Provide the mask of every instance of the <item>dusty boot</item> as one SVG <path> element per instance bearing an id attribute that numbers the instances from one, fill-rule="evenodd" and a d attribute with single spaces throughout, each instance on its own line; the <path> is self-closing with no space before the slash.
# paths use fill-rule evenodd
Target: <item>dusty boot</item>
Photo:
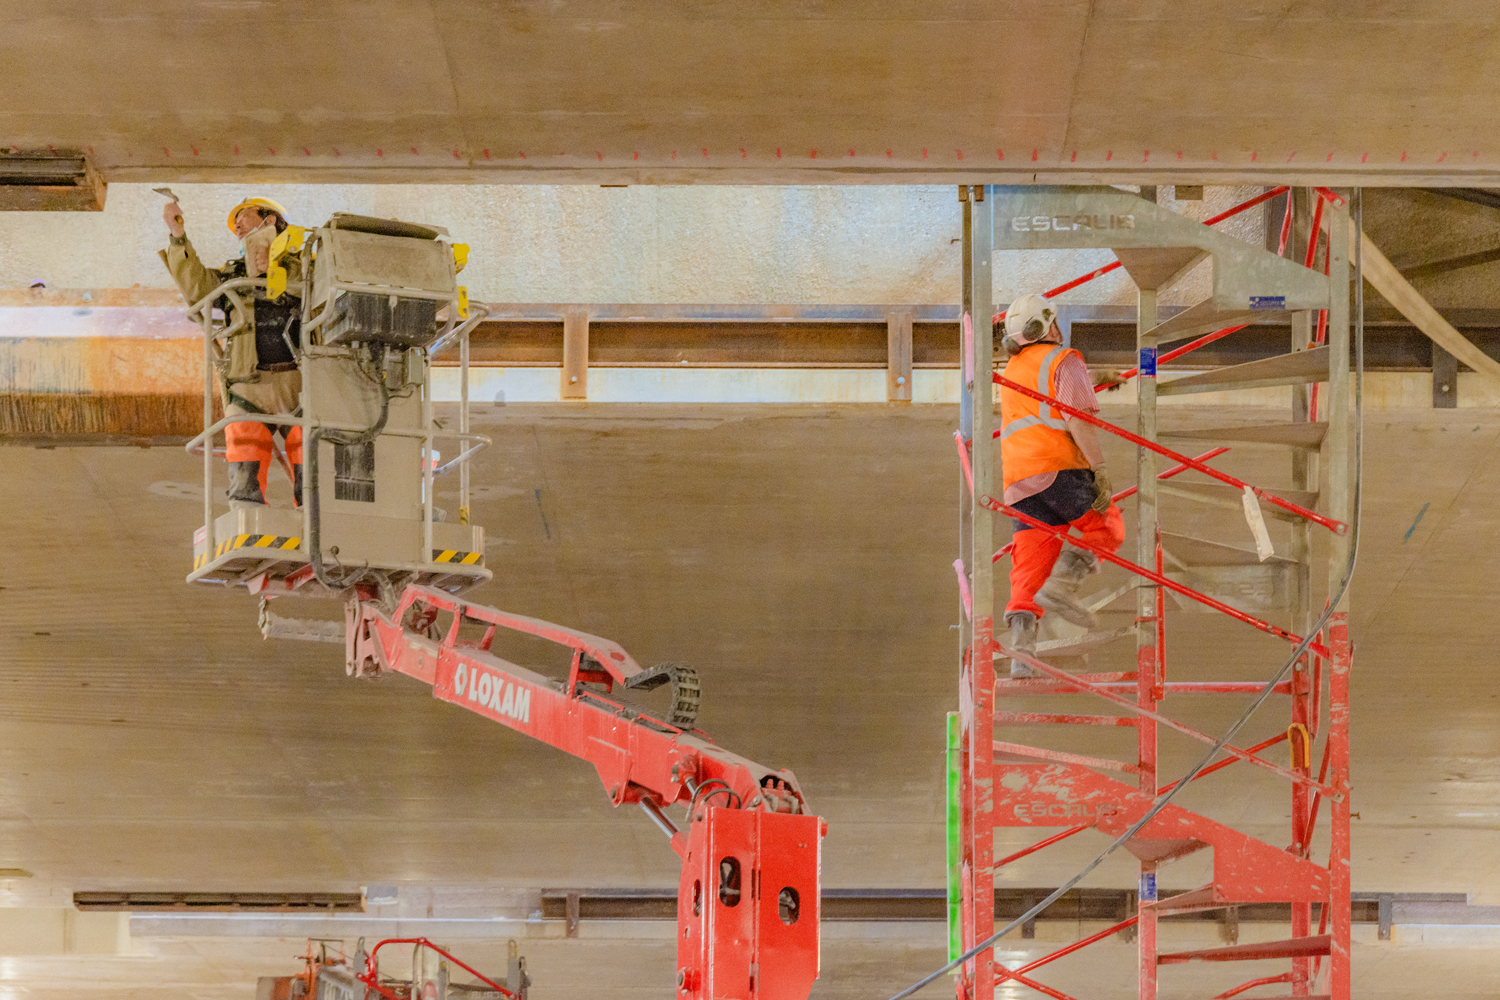
<path id="1" fill-rule="evenodd" d="M 1006 612 L 1005 619 L 1010 629 L 1009 647 L 1031 656 L 1035 655 L 1038 624 L 1037 616 L 1029 611 Z M 1043 676 L 1032 667 L 1012 658 L 1010 668 L 1011 679 L 1019 679 Z"/>
<path id="2" fill-rule="evenodd" d="M 293 490 L 294 506 L 298 508 L 302 507 L 303 475 L 303 466 L 300 462 L 292 466 L 293 472 Z"/>
<path id="3" fill-rule="evenodd" d="M 1060 554 L 1049 577 L 1037 594 L 1034 600 L 1045 609 L 1080 627 L 1092 629 L 1097 623 L 1096 616 L 1076 600 L 1076 591 L 1085 578 L 1095 568 L 1095 560 L 1091 555 L 1072 548 L 1065 548 Z"/>
<path id="4" fill-rule="evenodd" d="M 264 505 L 265 499 L 260 487 L 259 478 L 260 462 L 256 461 L 229 462 L 230 478 L 230 486 L 228 497 L 231 501 L 236 501 Z"/>

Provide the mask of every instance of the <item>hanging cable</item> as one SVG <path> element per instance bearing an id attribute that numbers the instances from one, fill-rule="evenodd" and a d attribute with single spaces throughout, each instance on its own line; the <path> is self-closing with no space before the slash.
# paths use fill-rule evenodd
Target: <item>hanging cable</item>
<path id="1" fill-rule="evenodd" d="M 991 947 L 1002 937 L 1035 918 L 1095 870 L 1161 812 L 1177 793 L 1200 775 L 1276 690 L 1340 606 L 1350 587 L 1358 556 L 1362 507 L 1364 331 L 1362 260 L 1361 246 L 1363 239 L 1361 190 L 1354 189 L 1351 210 L 1355 225 L 1354 272 L 1354 362 L 1355 376 L 1354 399 L 1354 446 L 1355 456 L 1348 558 L 1337 592 L 1329 602 L 1318 622 L 1294 648 L 1290 657 L 1252 700 L 1245 710 L 1189 772 L 1158 797 L 1149 810 L 1073 877 L 1024 913 L 962 955 L 892 996 L 889 1000 L 903 1000 L 945 976 Z"/>

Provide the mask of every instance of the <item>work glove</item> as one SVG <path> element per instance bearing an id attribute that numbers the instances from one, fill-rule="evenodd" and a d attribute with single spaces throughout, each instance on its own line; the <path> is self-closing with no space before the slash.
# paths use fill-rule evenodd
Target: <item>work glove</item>
<path id="1" fill-rule="evenodd" d="M 1115 391 L 1125 384 L 1125 380 L 1121 376 L 1119 370 L 1114 368 L 1102 368 L 1091 370 L 1092 381 L 1096 391 Z"/>
<path id="2" fill-rule="evenodd" d="M 1101 466 L 1093 469 L 1095 495 L 1090 509 L 1103 516 L 1111 506 L 1113 490 L 1105 468 Z"/>

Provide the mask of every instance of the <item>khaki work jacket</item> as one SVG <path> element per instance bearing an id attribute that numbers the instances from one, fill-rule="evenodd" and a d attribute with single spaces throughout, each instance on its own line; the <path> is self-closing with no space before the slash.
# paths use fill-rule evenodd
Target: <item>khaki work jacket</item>
<path id="1" fill-rule="evenodd" d="M 184 237 L 180 243 L 175 241 L 158 253 L 189 305 L 199 301 L 221 283 L 245 274 L 243 261 L 234 260 L 217 269 L 210 269 L 203 264 L 189 240 Z M 255 318 L 253 314 L 244 328 L 229 337 L 223 355 L 216 363 L 220 376 L 226 387 L 235 383 L 257 380 L 258 359 L 256 345 Z M 288 290 L 284 298 L 299 299 L 292 289 L 299 288 L 302 277 L 300 254 L 287 252 L 279 262 L 288 271 Z M 237 310 L 233 310 L 228 326 L 238 321 Z M 263 290 L 257 290 L 256 300 L 266 301 Z"/>

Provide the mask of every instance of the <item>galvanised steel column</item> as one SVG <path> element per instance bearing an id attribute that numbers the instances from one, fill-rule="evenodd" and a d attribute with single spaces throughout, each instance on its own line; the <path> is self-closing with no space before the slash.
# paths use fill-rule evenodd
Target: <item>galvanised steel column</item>
<path id="1" fill-rule="evenodd" d="M 1353 663 L 1348 631 L 1349 603 L 1347 595 L 1336 607 L 1329 623 L 1329 647 L 1332 654 L 1328 746 L 1330 762 L 1329 784 L 1343 794 L 1341 801 L 1331 802 L 1330 898 L 1332 943 L 1328 990 L 1331 1000 L 1351 1000 L 1351 894 L 1349 742 L 1349 674 Z M 1328 514 L 1346 523 L 1352 523 L 1350 491 L 1351 429 L 1349 213 L 1330 205 L 1325 211 L 1329 218 L 1330 245 L 1329 271 L 1330 301 L 1328 321 L 1329 371 L 1326 447 Z M 1350 535 L 1331 537 L 1329 592 L 1335 594 L 1348 564 Z"/>
<path id="2" fill-rule="evenodd" d="M 1311 524 L 1299 517 L 1291 523 L 1289 557 L 1296 563 L 1292 568 L 1289 629 L 1304 635 L 1313 623 Z M 1290 738 L 1293 768 L 1305 774 L 1311 771 L 1305 760 L 1311 753 L 1311 734 L 1317 731 L 1317 720 L 1312 717 L 1313 697 L 1310 656 L 1305 656 L 1295 666 L 1292 678 L 1291 731 L 1305 735 Z M 1310 188 L 1294 188 L 1287 193 L 1292 205 L 1292 226 L 1288 249 L 1292 259 L 1304 259 L 1308 242 L 1319 237 L 1311 232 L 1311 199 L 1319 196 Z M 1306 858 L 1310 846 L 1304 843 L 1311 813 L 1312 797 L 1305 785 L 1291 785 L 1291 820 L 1293 853 Z M 1291 453 L 1291 486 L 1298 490 L 1316 490 L 1317 466 L 1315 455 L 1306 449 L 1294 448 Z M 1311 348 L 1314 337 L 1316 311 L 1301 311 L 1291 314 L 1291 350 L 1296 353 Z M 1308 385 L 1291 385 L 1291 420 L 1297 424 L 1310 421 L 1312 387 Z M 1293 959 L 1292 996 L 1308 995 L 1314 962 L 1310 958 Z M 1291 903 L 1291 937 L 1303 937 L 1312 933 L 1311 903 Z"/>
<path id="3" fill-rule="evenodd" d="M 995 594 L 992 557 L 995 549 L 992 511 L 971 502 L 972 540 L 963 554 L 970 570 L 973 602 L 972 639 L 960 694 L 965 755 L 963 776 L 965 826 L 964 851 L 965 925 L 963 943 L 966 951 L 990 936 L 994 927 L 993 854 L 993 734 Z M 968 203 L 971 301 L 967 304 L 973 330 L 971 355 L 968 359 L 971 455 L 975 496 L 993 495 L 995 445 L 991 437 L 994 418 L 991 254 L 993 245 L 992 202 L 983 188 L 974 188 Z M 985 950 L 966 966 L 963 986 L 969 1000 L 992 1000 L 996 986 L 993 948 Z"/>
<path id="4" fill-rule="evenodd" d="M 1154 442 L 1157 438 L 1156 387 L 1157 337 L 1151 332 L 1158 324 L 1157 289 L 1138 289 L 1137 349 L 1138 435 Z M 1142 861 L 1139 866 L 1138 991 L 1139 1000 L 1155 1000 L 1157 984 L 1157 919 L 1154 907 L 1145 905 L 1157 899 L 1156 863 Z M 1159 666 L 1156 661 L 1157 588 L 1143 584 L 1137 590 L 1137 642 L 1138 705 L 1155 710 L 1154 689 Z M 1137 564 L 1144 566 L 1154 566 L 1157 525 L 1157 466 L 1155 452 L 1137 447 Z M 1154 795 L 1157 787 L 1157 724 L 1149 718 L 1138 718 L 1139 786 L 1142 791 Z"/>

